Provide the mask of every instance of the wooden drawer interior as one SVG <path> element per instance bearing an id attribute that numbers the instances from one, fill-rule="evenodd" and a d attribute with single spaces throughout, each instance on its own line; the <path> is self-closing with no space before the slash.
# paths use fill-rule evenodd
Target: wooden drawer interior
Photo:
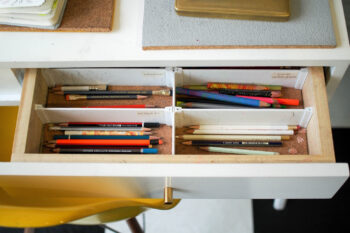
<path id="1" fill-rule="evenodd" d="M 13 150 L 12 161 L 45 162 L 80 162 L 167 163 L 177 162 L 192 163 L 271 163 L 316 162 L 334 162 L 335 160 L 331 130 L 323 69 L 319 67 L 311 67 L 303 70 L 281 70 L 255 69 L 252 73 L 250 69 L 231 70 L 227 69 L 222 72 L 215 70 L 177 69 L 173 70 L 157 69 L 36 69 L 30 69 L 26 70 Z M 60 102 L 49 98 L 48 88 L 58 84 L 72 85 L 95 84 L 154 86 L 171 88 L 175 94 L 175 87 L 187 84 L 197 85 L 206 82 L 210 78 L 214 81 L 232 80 L 230 82 L 262 83 L 300 88 L 303 104 L 302 108 L 284 109 L 209 109 L 182 109 L 175 106 L 176 95 L 167 99 L 155 99 L 151 100 L 160 108 L 148 109 L 122 109 L 84 108 L 62 105 L 54 105 Z M 166 142 L 160 154 L 154 155 L 113 155 L 91 154 L 54 154 L 42 153 L 41 146 L 44 135 L 43 127 L 47 123 L 55 123 L 68 121 L 158 121 L 165 126 L 161 134 Z M 284 154 L 273 156 L 249 155 L 233 155 L 207 154 L 196 151 L 183 149 L 174 136 L 181 128 L 190 124 L 226 124 L 232 122 L 236 124 L 300 124 L 306 128 L 305 147 L 305 154 Z"/>

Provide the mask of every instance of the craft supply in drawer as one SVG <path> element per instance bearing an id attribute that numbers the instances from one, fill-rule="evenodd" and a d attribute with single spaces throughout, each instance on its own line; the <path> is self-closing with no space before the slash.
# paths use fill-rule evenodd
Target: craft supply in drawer
<path id="1" fill-rule="evenodd" d="M 270 133 L 271 129 L 261 129 L 266 128 L 270 126 L 262 127 L 260 125 L 254 130 L 252 126 L 245 130 L 241 129 L 223 134 L 210 133 L 210 130 L 207 130 L 206 134 L 193 134 L 189 127 L 177 128 L 176 133 L 175 154 L 219 154 L 262 155 L 283 155 L 308 154 L 307 139 L 306 130 L 298 127 L 293 127 L 294 131 L 292 130 L 275 129 L 274 134 Z M 283 131 L 292 131 L 293 135 L 284 136 Z M 282 126 L 279 128 L 288 128 L 288 126 Z M 278 135 L 278 131 L 282 132 Z M 200 125 L 205 127 L 207 125 Z"/>
<path id="2" fill-rule="evenodd" d="M 62 85 L 51 87 L 48 93 L 47 107 L 89 107 L 93 106 L 97 107 L 114 108 L 150 108 L 154 107 L 161 108 L 173 105 L 172 104 L 172 91 L 169 87 L 159 86 L 127 86 L 107 85 L 75 86 L 63 86 Z"/>
<path id="3" fill-rule="evenodd" d="M 228 83 L 212 83 L 208 82 L 207 85 L 185 85 L 184 88 L 180 87 L 176 88 L 176 104 L 178 107 L 187 108 L 212 109 L 219 108 L 226 109 L 243 107 L 244 108 L 303 108 L 301 90 L 279 86 L 263 85 Z"/>
<path id="4" fill-rule="evenodd" d="M 45 153 L 100 154 L 172 154 L 171 143 L 172 127 L 156 122 L 62 122 L 60 123 L 44 125 L 44 131 L 42 152 Z M 85 134 L 81 132 L 91 132 Z M 111 132 L 115 132 L 113 135 Z M 144 126 L 150 127 L 145 128 Z"/>

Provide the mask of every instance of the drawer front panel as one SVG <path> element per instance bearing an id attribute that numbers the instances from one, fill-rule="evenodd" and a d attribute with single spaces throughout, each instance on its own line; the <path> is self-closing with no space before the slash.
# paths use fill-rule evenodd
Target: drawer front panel
<path id="1" fill-rule="evenodd" d="M 89 163 L 13 163 L 0 163 L 0 187 L 5 194 L 12 197 L 17 197 L 29 193 L 35 193 L 43 198 L 56 197 L 99 197 L 142 198 L 162 198 L 167 176 L 167 185 L 174 187 L 174 198 L 292 198 L 331 198 L 343 184 L 349 175 L 348 164 L 216 164 L 123 164 Z"/>

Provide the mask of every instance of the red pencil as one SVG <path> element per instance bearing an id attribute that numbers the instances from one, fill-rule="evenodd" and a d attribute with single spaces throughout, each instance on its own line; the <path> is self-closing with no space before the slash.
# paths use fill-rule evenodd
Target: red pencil
<path id="1" fill-rule="evenodd" d="M 241 97 L 245 98 L 258 100 L 266 102 L 272 104 L 279 103 L 277 104 L 287 105 L 291 105 L 298 106 L 299 104 L 299 100 L 297 99 L 291 99 L 275 98 L 263 97 L 259 97 L 247 96 L 237 95 L 237 97 Z"/>
<path id="2" fill-rule="evenodd" d="M 101 106 L 87 106 L 84 108 L 155 108 L 155 105 L 151 105 L 142 104 L 138 105 L 117 105 Z"/>
<path id="3" fill-rule="evenodd" d="M 51 144 L 64 145 L 75 145 L 102 146 L 100 145 L 107 146 L 137 146 L 160 145 L 164 143 L 162 142 L 164 141 L 155 139 L 149 140 L 128 140 L 120 139 L 122 140 L 105 139 L 101 140 L 87 139 L 57 139 L 59 140 L 54 140 L 47 142 Z"/>

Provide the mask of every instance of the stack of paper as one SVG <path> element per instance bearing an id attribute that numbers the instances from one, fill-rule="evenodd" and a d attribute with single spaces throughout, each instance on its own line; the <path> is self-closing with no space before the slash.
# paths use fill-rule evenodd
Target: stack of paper
<path id="1" fill-rule="evenodd" d="M 0 3 L 0 24 L 19 26 L 39 28 L 48 29 L 54 29 L 58 28 L 61 22 L 64 12 L 67 0 L 2 0 Z"/>

